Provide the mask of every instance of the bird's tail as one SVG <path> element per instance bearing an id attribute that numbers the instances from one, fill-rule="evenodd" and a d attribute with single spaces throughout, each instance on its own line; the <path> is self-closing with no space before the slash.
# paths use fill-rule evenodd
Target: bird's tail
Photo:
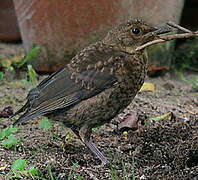
<path id="1" fill-rule="evenodd" d="M 16 116 L 17 115 L 27 110 L 28 108 L 28 101 L 26 104 L 17 111 L 10 117 L 9 116 L 9 120 Z M 13 125 L 15 125 L 19 123 L 19 120 L 20 118 L 14 122 Z M 22 114 L 22 116 L 23 116 L 23 115 Z"/>
<path id="2" fill-rule="evenodd" d="M 28 100 L 27 103 L 20 109 L 9 118 L 10 119 L 17 115 L 21 113 L 24 113 L 13 123 L 13 127 L 14 126 L 18 124 L 26 121 L 31 120 L 39 116 L 44 115 L 48 113 L 48 111 L 37 111 L 37 109 L 35 110 L 36 109 L 31 109 L 31 104 Z"/>
<path id="3" fill-rule="evenodd" d="M 31 115 L 31 113 L 27 111 L 19 117 L 13 124 L 13 126 L 14 126 L 20 123 L 30 120 L 39 116 L 43 114 L 41 113 L 32 113 Z"/>

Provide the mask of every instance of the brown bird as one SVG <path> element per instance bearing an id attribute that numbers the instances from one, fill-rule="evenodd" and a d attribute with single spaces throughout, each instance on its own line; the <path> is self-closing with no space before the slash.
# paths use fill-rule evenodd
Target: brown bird
<path id="1" fill-rule="evenodd" d="M 26 104 L 18 111 L 14 115 L 24 112 L 14 124 L 15 125 L 22 122 L 30 120 L 39 116 L 44 115 L 52 120 L 61 122 L 67 127 L 71 128 L 73 131 L 81 140 L 104 164 L 108 163 L 107 159 L 99 150 L 91 140 L 90 136 L 93 128 L 108 122 L 127 107 L 142 86 L 147 70 L 147 59 L 143 52 L 144 51 L 135 51 L 135 48 L 154 39 L 159 34 L 169 31 L 166 27 L 157 28 L 149 25 L 140 20 L 129 20 L 114 28 L 107 34 L 105 38 L 89 46 L 78 53 L 65 68 L 54 73 L 45 79 L 35 88 L 31 90 L 28 95 Z"/>

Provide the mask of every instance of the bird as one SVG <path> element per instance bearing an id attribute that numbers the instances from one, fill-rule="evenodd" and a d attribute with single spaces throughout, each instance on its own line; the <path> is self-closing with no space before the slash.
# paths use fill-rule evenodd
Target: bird
<path id="1" fill-rule="evenodd" d="M 12 117 L 22 113 L 19 118 L 15 121 L 13 125 L 19 124 L 23 122 L 31 120 L 40 116 L 45 116 L 53 121 L 62 122 L 64 126 L 69 127 L 92 153 L 101 160 L 102 164 L 108 164 L 109 162 L 107 158 L 98 148 L 93 142 L 91 136 L 92 132 L 92 128 L 97 127 L 109 122 L 126 108 L 131 102 L 143 84 L 147 72 L 148 60 L 144 50 L 136 51 L 137 47 L 155 39 L 160 34 L 165 33 L 169 30 L 163 26 L 157 27 L 148 24 L 142 20 L 136 19 L 130 19 L 111 29 L 104 38 L 88 46 L 76 54 L 66 66 L 50 75 L 39 83 L 38 86 L 30 90 L 27 96 L 27 100 L 24 106 L 15 113 Z"/>

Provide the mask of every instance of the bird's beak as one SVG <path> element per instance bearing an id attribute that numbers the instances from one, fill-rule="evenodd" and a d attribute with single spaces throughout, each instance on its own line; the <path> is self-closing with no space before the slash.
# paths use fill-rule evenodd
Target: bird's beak
<path id="1" fill-rule="evenodd" d="M 153 31 L 152 32 L 153 35 L 160 35 L 166 33 L 171 32 L 172 29 L 169 27 L 165 25 L 163 26 L 155 27 L 155 30 Z"/>

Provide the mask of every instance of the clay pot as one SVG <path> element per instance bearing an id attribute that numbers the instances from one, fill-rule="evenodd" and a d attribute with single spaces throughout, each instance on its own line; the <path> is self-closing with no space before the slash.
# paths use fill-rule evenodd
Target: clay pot
<path id="1" fill-rule="evenodd" d="M 20 40 L 20 34 L 16 17 L 13 2 L 12 0 L 0 0 L 0 41 L 4 41 L 8 42 Z"/>
<path id="2" fill-rule="evenodd" d="M 159 24 L 164 23 L 168 21 L 174 21 L 175 23 L 179 23 L 180 21 L 181 14 L 184 4 L 184 0 L 165 0 L 167 1 L 161 0 L 132 0 L 128 2 L 131 10 L 131 15 L 134 17 L 141 17 L 148 22 L 156 24 Z"/>
<path id="3" fill-rule="evenodd" d="M 90 1 L 74 0 L 44 0 L 40 1 L 24 0 L 14 0 L 15 7 L 21 31 L 23 41 L 26 52 L 30 50 L 33 45 L 38 45 L 42 47 L 42 52 L 38 58 L 31 63 L 37 71 L 54 71 L 64 66 L 68 63 L 75 53 L 89 44 L 99 39 L 104 32 L 106 32 L 107 28 L 118 22 L 122 12 L 119 5 L 118 0 L 94 0 Z"/>
<path id="4" fill-rule="evenodd" d="M 15 5 L 17 16 L 19 23 L 23 41 L 26 52 L 30 50 L 34 44 L 42 46 L 42 51 L 39 57 L 31 62 L 31 63 L 37 71 L 54 71 L 65 66 L 75 54 L 76 52 L 101 38 L 107 31 L 110 27 L 119 23 L 124 19 L 128 19 L 129 15 L 135 17 L 140 16 L 153 23 L 156 24 L 169 20 L 175 20 L 175 15 L 178 23 L 179 19 L 183 0 L 174 0 L 176 1 L 168 0 L 121 0 L 93 0 L 89 1 L 77 0 L 44 0 L 40 1 L 30 0 L 13 0 Z M 178 2 L 181 5 L 177 5 Z"/>

